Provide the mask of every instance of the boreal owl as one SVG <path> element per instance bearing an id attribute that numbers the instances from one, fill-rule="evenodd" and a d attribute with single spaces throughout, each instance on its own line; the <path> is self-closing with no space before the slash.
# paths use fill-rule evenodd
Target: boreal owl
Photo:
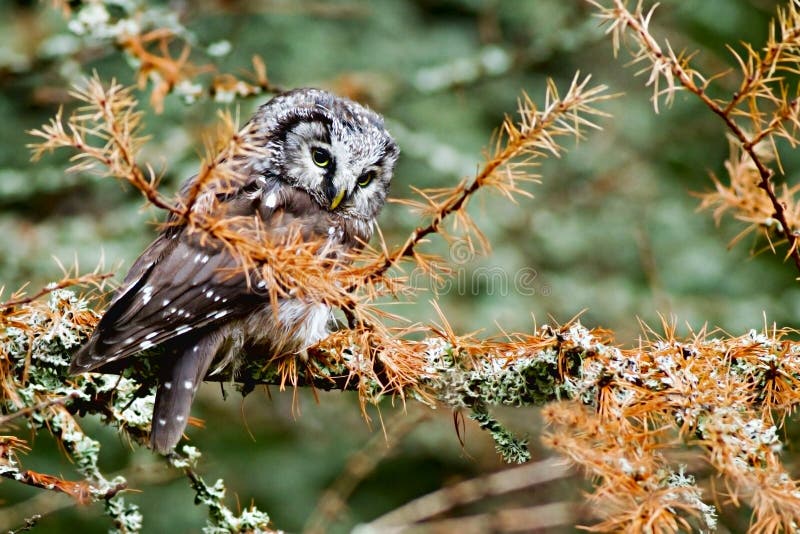
<path id="1" fill-rule="evenodd" d="M 151 448 L 162 453 L 171 452 L 182 436 L 198 386 L 214 363 L 216 369 L 250 357 L 268 358 L 298 353 L 328 335 L 332 309 L 324 303 L 283 296 L 273 303 L 269 295 L 274 295 L 264 279 L 253 282 L 229 250 L 174 218 L 134 263 L 87 343 L 73 356 L 70 372 L 120 372 L 132 356 L 159 345 L 160 371 L 151 428 Z M 290 228 L 296 228 L 304 240 L 319 240 L 344 250 L 355 250 L 371 238 L 374 222 L 384 204 L 399 151 L 378 114 L 354 102 L 317 89 L 299 89 L 279 95 L 260 107 L 247 124 L 257 151 L 237 163 L 240 180 L 224 188 L 196 186 L 197 177 L 189 178 L 180 191 L 184 199 L 200 190 L 191 209 L 217 211 L 203 215 L 236 219 L 243 232 L 257 228 L 278 243 Z M 213 203 L 203 196 L 213 195 Z"/>

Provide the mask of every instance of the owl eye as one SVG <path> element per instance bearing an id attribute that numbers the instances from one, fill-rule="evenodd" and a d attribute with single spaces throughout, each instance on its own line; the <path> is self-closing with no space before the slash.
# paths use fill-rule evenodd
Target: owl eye
<path id="1" fill-rule="evenodd" d="M 363 187 L 361 188 L 368 186 L 373 180 L 376 176 L 376 171 L 372 170 L 368 171 L 361 175 L 357 181 L 358 186 Z"/>
<path id="2" fill-rule="evenodd" d="M 316 166 L 322 167 L 326 167 L 330 164 L 331 160 L 330 154 L 326 149 L 315 147 L 311 149 L 312 160 Z"/>

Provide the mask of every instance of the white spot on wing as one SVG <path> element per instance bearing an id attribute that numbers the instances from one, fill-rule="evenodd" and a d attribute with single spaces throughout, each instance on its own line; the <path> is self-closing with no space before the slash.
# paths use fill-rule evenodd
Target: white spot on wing
<path id="1" fill-rule="evenodd" d="M 175 334 L 177 335 L 181 335 L 191 330 L 193 326 L 187 325 L 183 325 L 175 329 Z"/>
<path id="2" fill-rule="evenodd" d="M 273 208 L 277 205 L 277 197 L 275 193 L 270 193 L 266 198 L 264 202 L 266 207 Z"/>
<path id="3" fill-rule="evenodd" d="M 165 426 L 166 424 L 166 419 L 162 418 L 159 418 L 158 420 L 158 424 L 161 426 Z"/>
<path id="4" fill-rule="evenodd" d="M 166 383 L 165 381 L 163 385 L 165 389 L 170 390 L 172 386 L 172 383 L 168 381 Z"/>
<path id="5" fill-rule="evenodd" d="M 139 344 L 139 346 L 141 350 L 145 350 L 153 347 L 155 345 L 151 342 L 146 340 Z"/>
<path id="6" fill-rule="evenodd" d="M 157 332 L 156 331 L 148 333 L 145 337 L 145 340 L 148 340 L 154 338 L 157 334 Z"/>
<path id="7" fill-rule="evenodd" d="M 183 384 L 184 388 L 188 390 L 192 389 L 193 385 L 193 382 L 190 380 L 185 380 Z"/>
<path id="8" fill-rule="evenodd" d="M 152 286 L 148 284 L 143 287 L 142 292 L 142 300 L 144 305 L 145 305 L 151 300 L 152 296 L 153 288 Z"/>

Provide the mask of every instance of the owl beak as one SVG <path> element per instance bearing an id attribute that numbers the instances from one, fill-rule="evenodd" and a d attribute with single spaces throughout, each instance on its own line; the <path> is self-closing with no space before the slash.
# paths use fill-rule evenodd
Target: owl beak
<path id="1" fill-rule="evenodd" d="M 332 211 L 340 204 L 344 197 L 346 192 L 346 188 L 341 188 L 336 194 L 330 201 L 329 210 Z"/>

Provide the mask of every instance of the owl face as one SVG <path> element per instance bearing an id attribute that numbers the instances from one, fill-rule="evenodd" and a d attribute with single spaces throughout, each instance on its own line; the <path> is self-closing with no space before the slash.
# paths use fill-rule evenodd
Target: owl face
<path id="1" fill-rule="evenodd" d="M 316 89 L 301 89 L 278 96 L 260 108 L 254 119 L 267 139 L 266 158 L 258 163 L 258 171 L 305 191 L 323 208 L 347 218 L 370 220 L 377 216 L 385 201 L 399 149 L 384 127 L 382 118 L 370 110 L 352 101 Z"/>

